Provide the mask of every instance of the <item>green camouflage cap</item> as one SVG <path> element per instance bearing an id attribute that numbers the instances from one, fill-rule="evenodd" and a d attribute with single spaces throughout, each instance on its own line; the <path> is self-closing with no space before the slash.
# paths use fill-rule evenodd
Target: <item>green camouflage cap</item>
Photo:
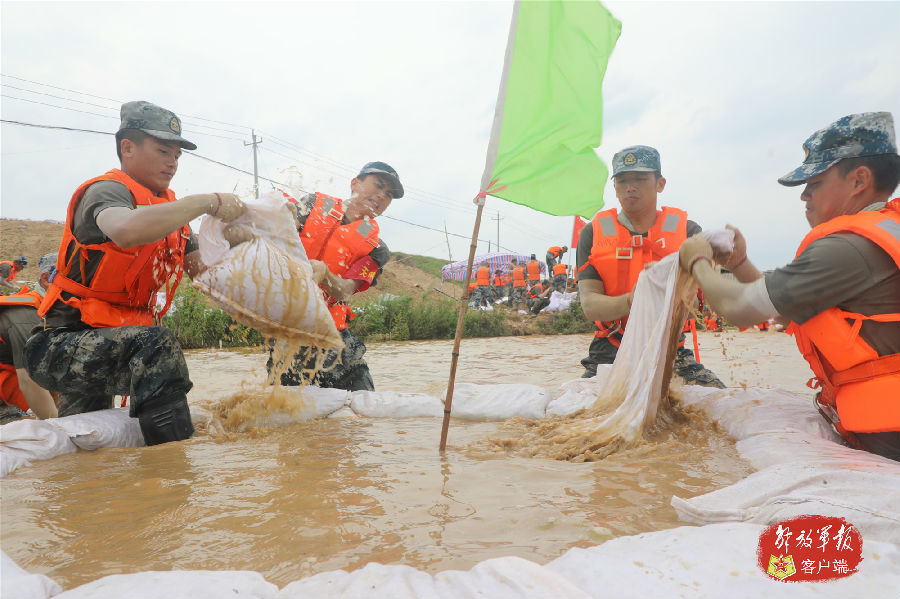
<path id="1" fill-rule="evenodd" d="M 803 184 L 809 179 L 822 173 L 843 159 L 897 153 L 893 118 L 890 112 L 870 112 L 845 116 L 813 134 L 804 142 L 803 147 L 806 156 L 802 165 L 777 180 L 784 186 L 795 186 Z"/>
<path id="2" fill-rule="evenodd" d="M 180 119 L 172 112 L 156 105 L 145 101 L 134 101 L 123 104 L 120 111 L 121 117 L 120 131 L 124 129 L 138 129 L 155 138 L 168 141 L 177 141 L 183 149 L 194 150 L 198 147 L 181 136 L 182 129 Z"/>
<path id="3" fill-rule="evenodd" d="M 661 172 L 661 164 L 659 152 L 650 146 L 638 145 L 625 148 L 615 154 L 612 161 L 613 169 L 613 178 L 621 173 L 630 171 L 639 172 Z"/>

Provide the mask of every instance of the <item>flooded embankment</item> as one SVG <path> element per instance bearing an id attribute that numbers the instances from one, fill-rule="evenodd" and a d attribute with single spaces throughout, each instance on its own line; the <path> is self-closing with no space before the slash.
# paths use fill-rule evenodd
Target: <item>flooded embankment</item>
<path id="1" fill-rule="evenodd" d="M 376 419 L 331 418 L 219 436 L 200 433 L 187 442 L 140 449 L 109 448 L 66 455 L 20 469 L 2 480 L 2 549 L 24 569 L 48 575 L 67 589 L 109 574 L 170 569 L 255 570 L 279 585 L 322 571 L 357 568 L 370 561 L 405 564 L 433 573 L 448 569 L 466 569 L 490 557 L 515 555 L 544 564 L 572 547 L 594 545 L 608 538 L 682 526 L 669 502 L 673 494 L 685 499 L 730 485 L 751 472 L 729 438 L 708 421 L 690 435 L 658 435 L 652 442 L 593 463 L 575 463 L 515 456 L 472 448 L 497 431 L 498 424 L 451 420 L 447 453 L 438 454 L 439 418 Z M 548 388 L 555 396 L 561 383 L 579 377 L 590 335 L 480 339 L 463 341 L 457 381 L 482 384 L 527 382 Z M 807 374 L 787 335 L 749 333 L 701 336 L 701 357 L 728 385 L 782 385 L 800 393 Z M 447 383 L 452 341 L 370 344 L 368 357 L 377 389 L 441 395 Z M 263 385 L 265 355 L 258 350 L 187 352 L 194 387 L 188 399 L 195 404 L 220 400 Z"/>

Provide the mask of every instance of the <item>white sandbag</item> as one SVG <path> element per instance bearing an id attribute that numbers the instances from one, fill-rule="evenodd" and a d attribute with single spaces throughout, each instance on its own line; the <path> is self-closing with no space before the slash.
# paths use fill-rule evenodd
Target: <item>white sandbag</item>
<path id="1" fill-rule="evenodd" d="M 268 386 L 260 388 L 246 388 L 230 397 L 205 407 L 214 415 L 209 425 L 216 430 L 219 426 L 228 431 L 243 431 L 251 429 L 284 426 L 294 423 L 327 416 L 341 409 L 349 402 L 350 392 L 342 389 L 324 388 L 309 385 L 303 386 Z"/>
<path id="2" fill-rule="evenodd" d="M 568 416 L 582 409 L 590 408 L 601 394 L 607 382 L 613 364 L 598 364 L 595 377 L 589 378 L 580 378 L 561 384 L 562 393 L 547 405 L 546 414 L 551 415 Z"/>
<path id="3" fill-rule="evenodd" d="M 483 598 L 500 599 L 583 599 L 590 597 L 559 575 L 530 561 L 516 557 L 505 557 L 483 561 L 467 571 L 444 571 L 432 576 L 408 566 L 371 563 L 352 572 L 338 571 L 326 572 L 289 584 L 281 590 L 278 599 L 479 599 Z"/>
<path id="4" fill-rule="evenodd" d="M 443 417 L 444 404 L 439 398 L 425 394 L 388 391 L 380 392 L 362 390 L 351 393 L 350 407 L 357 415 L 380 418 L 399 418 L 423 416 Z"/>
<path id="5" fill-rule="evenodd" d="M 599 599 L 644 599 L 651 597 L 698 599 L 721 599 L 725 597 L 737 599 L 792 599 L 799 598 L 896 597 L 897 573 L 900 569 L 900 550 L 891 544 L 864 539 L 863 559 L 856 574 L 826 583 L 787 583 L 773 580 L 758 567 L 756 551 L 763 526 L 743 523 L 730 523 L 695 527 L 685 527 L 612 539 L 600 545 L 586 549 L 574 548 L 545 566 L 570 581 L 592 597 Z"/>
<path id="6" fill-rule="evenodd" d="M 58 455 L 77 452 L 78 448 L 63 429 L 44 420 L 24 419 L 0 425 L 0 477 L 3 477 L 20 467 L 29 464 L 33 461 L 49 459 Z"/>
<path id="7" fill-rule="evenodd" d="M 550 296 L 550 303 L 540 311 L 543 312 L 559 312 L 568 310 L 572 302 L 577 300 L 577 292 L 565 292 L 553 291 Z"/>
<path id="8" fill-rule="evenodd" d="M 242 216 L 228 224 L 206 215 L 201 222 L 199 237 L 201 256 L 208 269 L 193 281 L 193 286 L 212 299 L 236 320 L 259 331 L 266 336 L 295 339 L 302 345 L 324 348 L 342 348 L 343 344 L 329 312 L 323 294 L 312 278 L 312 270 L 289 211 L 285 208 L 283 196 L 278 192 L 271 192 L 258 199 L 245 199 L 246 208 Z M 229 225 L 239 225 L 253 230 L 254 238 L 229 249 L 223 230 Z"/>
<path id="9" fill-rule="evenodd" d="M 507 384 L 479 385 L 468 383 L 457 383 L 454 388 L 452 404 L 452 413 L 454 417 L 471 420 L 488 421 L 505 420 L 516 416 L 533 419 L 543 418 L 551 397 L 550 392 L 545 388 L 528 384 Z"/>
<path id="10" fill-rule="evenodd" d="M 840 438 L 818 412 L 811 399 L 780 388 L 717 389 L 694 386 L 685 386 L 681 389 L 683 402 L 700 408 L 731 435 L 740 440 L 764 431 L 791 429 L 801 430 L 839 443 Z"/>
<path id="11" fill-rule="evenodd" d="M 62 429 L 67 433 L 74 444 L 81 449 L 94 450 L 100 447 L 140 447 L 146 444 L 137 419 L 129 416 L 129 408 L 114 408 L 49 419 L 45 421 Z"/>
<path id="12" fill-rule="evenodd" d="M 349 405 L 343 407 L 338 410 L 327 415 L 326 418 L 331 419 L 357 419 L 361 417 L 353 411 Z"/>
<path id="13" fill-rule="evenodd" d="M 17 565 L 4 551 L 0 551 L 0 597 L 20 599 L 49 599 L 62 591 L 61 587 L 45 575 L 29 573 Z"/>
<path id="14" fill-rule="evenodd" d="M 131 574 L 110 575 L 56 595 L 56 599 L 220 599 L 228 598 L 267 599 L 275 599 L 278 595 L 278 587 L 264 579 L 260 573 L 249 571 L 150 571 Z"/>

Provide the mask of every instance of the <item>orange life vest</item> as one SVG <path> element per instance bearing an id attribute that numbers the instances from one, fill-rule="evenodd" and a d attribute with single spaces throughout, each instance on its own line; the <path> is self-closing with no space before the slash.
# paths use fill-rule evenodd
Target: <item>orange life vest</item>
<path id="1" fill-rule="evenodd" d="M 490 270 L 487 266 L 482 266 L 477 269 L 476 274 L 476 286 L 490 286 Z"/>
<path id="2" fill-rule="evenodd" d="M 512 279 L 514 287 L 526 287 L 525 271 L 524 267 L 519 267 L 515 267 L 512 272 Z"/>
<path id="3" fill-rule="evenodd" d="M 121 248 L 112 241 L 95 244 L 80 244 L 72 232 L 73 219 L 77 205 L 90 185 L 100 181 L 116 181 L 125 185 L 133 196 L 135 208 L 176 201 L 175 193 L 167 189 L 164 197 L 159 197 L 120 170 L 115 169 L 85 182 L 74 193 L 69 203 L 64 231 L 57 258 L 56 270 L 38 313 L 42 318 L 57 300 L 80 310 L 82 322 L 96 328 L 130 325 L 151 325 L 168 310 L 183 273 L 184 248 L 191 231 L 186 224 L 158 241 L 131 248 Z M 91 281 L 86 285 L 86 264 L 98 260 L 98 265 Z M 81 283 L 67 277 L 77 260 L 80 269 Z M 166 290 L 166 302 L 162 309 L 157 309 L 156 296 L 160 289 Z M 67 299 L 62 298 L 62 291 L 73 295 Z"/>
<path id="4" fill-rule="evenodd" d="M 495 274 L 492 282 L 495 287 L 505 286 L 507 281 L 506 277 L 502 274 Z"/>
<path id="5" fill-rule="evenodd" d="M 528 298 L 533 299 L 538 297 L 544 290 L 543 285 L 539 282 L 531 286 L 527 289 L 526 294 Z"/>
<path id="6" fill-rule="evenodd" d="M 29 408 L 27 402 L 19 387 L 16 370 L 13 364 L 0 363 L 0 400 L 9 405 L 15 406 L 26 412 Z M 0 296 L 0 308 L 18 306 L 29 306 L 36 309 L 42 301 L 42 296 L 38 293 L 30 290 L 26 285 L 16 293 L 8 296 Z M 4 339 L 0 338 L 0 342 L 7 343 Z"/>
<path id="7" fill-rule="evenodd" d="M 345 224 L 341 224 L 344 217 L 343 201 L 339 198 L 316 192 L 314 205 L 306 220 L 300 233 L 300 237 L 309 258 L 324 262 L 331 272 L 339 276 L 344 274 L 355 262 L 368 255 L 379 245 L 379 227 L 375 219 L 364 219 Z M 346 329 L 354 317 L 354 313 L 347 303 L 333 298 L 322 288 L 329 306 L 329 310 L 338 330 Z"/>
<path id="8" fill-rule="evenodd" d="M 553 272 L 554 276 L 559 275 L 563 275 L 567 274 L 567 266 L 564 264 L 556 264 L 553 268 Z"/>
<path id="9" fill-rule="evenodd" d="M 477 285 L 476 281 L 470 281 L 468 288 L 470 294 L 476 289 Z"/>
<path id="10" fill-rule="evenodd" d="M 6 281 L 10 282 L 14 281 L 15 277 L 19 270 L 13 261 L 0 261 L 0 265 L 10 265 L 10 274 L 6 277 Z"/>
<path id="11" fill-rule="evenodd" d="M 858 335 L 863 321 L 900 322 L 900 313 L 865 315 L 847 312 L 832 306 L 801 325 L 792 322 L 787 331 L 794 336 L 800 351 L 809 363 L 815 377 L 807 383 L 812 388 L 822 388 L 817 398 L 821 410 L 849 442 L 854 443 L 852 432 L 874 433 L 900 430 L 900 353 L 881 356 Z M 836 217 L 813 228 L 803 240 L 797 252 L 797 257 L 814 241 L 828 235 L 838 233 L 854 233 L 867 238 L 888 253 L 900 270 L 900 199 L 893 199 L 883 209 Z"/>
<path id="12" fill-rule="evenodd" d="M 540 272 L 540 263 L 534 260 L 532 260 L 526 263 L 527 275 L 528 281 L 537 281 L 541 279 Z"/>
<path id="13" fill-rule="evenodd" d="M 663 206 L 657 213 L 656 219 L 646 236 L 634 235 L 618 221 L 616 208 L 600 212 L 592 219 L 593 244 L 588 261 L 582 266 L 581 271 L 589 264 L 594 267 L 603 280 L 606 296 L 619 296 L 630 292 L 634 287 L 644 266 L 677 251 L 686 238 L 687 214 L 684 210 Z M 594 321 L 598 328 L 595 337 L 608 338 L 615 347 L 619 347 L 628 319 L 627 315 L 612 321 Z"/>
<path id="14" fill-rule="evenodd" d="M 556 258 L 559 258 L 562 252 L 562 248 L 558 246 L 553 246 L 548 249 L 547 252 L 551 254 Z"/>

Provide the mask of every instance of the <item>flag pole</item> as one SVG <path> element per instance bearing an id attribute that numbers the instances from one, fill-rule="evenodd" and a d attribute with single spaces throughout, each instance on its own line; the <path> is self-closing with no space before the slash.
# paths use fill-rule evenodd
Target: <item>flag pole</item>
<path id="1" fill-rule="evenodd" d="M 471 240 L 463 291 L 460 301 L 460 306 L 451 359 L 451 365 L 445 401 L 443 418 L 439 448 L 440 453 L 445 451 L 451 411 L 456 372 L 460 351 L 460 346 L 468 300 L 468 293 L 482 214 L 485 201 L 484 192 L 480 192 L 474 200 L 478 207 Z"/>

